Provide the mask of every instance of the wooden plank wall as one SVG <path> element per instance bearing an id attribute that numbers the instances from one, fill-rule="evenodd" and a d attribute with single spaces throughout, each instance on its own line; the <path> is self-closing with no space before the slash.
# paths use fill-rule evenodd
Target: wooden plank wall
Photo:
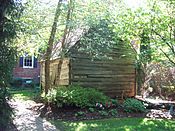
<path id="1" fill-rule="evenodd" d="M 112 97 L 113 97 L 134 96 L 135 94 L 135 66 L 134 62 L 135 60 L 133 51 L 130 49 L 126 49 L 122 48 L 124 49 L 113 49 L 112 53 L 108 53 L 108 56 L 112 56 L 112 60 L 107 59 L 105 60 L 100 60 L 96 59 L 92 60 L 92 57 L 83 52 L 78 51 L 74 50 L 71 56 L 72 58 L 70 64 L 71 64 L 70 69 L 71 74 L 70 79 L 70 84 L 81 85 L 85 87 L 94 87 L 98 89 L 103 91 L 106 94 Z"/>
<path id="2" fill-rule="evenodd" d="M 50 69 L 51 69 L 50 72 L 50 77 L 52 86 L 63 85 L 69 85 L 69 59 L 67 59 L 65 58 L 62 63 L 61 66 L 59 65 L 61 61 L 59 59 L 51 60 Z M 40 67 L 41 71 L 40 70 L 41 83 L 42 87 L 46 86 L 45 85 L 45 71 L 44 62 L 41 62 L 41 69 Z M 59 80 L 58 69 L 61 68 L 61 71 L 60 78 Z"/>

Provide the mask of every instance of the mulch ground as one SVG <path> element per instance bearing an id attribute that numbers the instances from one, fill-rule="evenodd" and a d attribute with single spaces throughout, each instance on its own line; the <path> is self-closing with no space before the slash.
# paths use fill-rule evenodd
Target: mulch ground
<path id="1" fill-rule="evenodd" d="M 133 112 L 131 113 L 125 112 L 123 108 L 121 107 L 115 107 L 104 109 L 95 109 L 95 111 L 94 112 L 90 112 L 88 108 L 80 109 L 82 108 L 72 107 L 55 108 L 53 107 L 45 107 L 41 109 L 37 109 L 40 114 L 41 117 L 45 117 L 49 119 L 53 119 L 69 121 L 73 121 L 88 120 L 92 120 L 108 118 L 124 118 L 129 117 L 146 118 L 150 118 L 157 119 L 155 118 L 168 119 L 174 119 L 175 121 L 175 115 L 170 114 L 169 110 L 167 109 L 161 108 L 157 108 L 147 109 L 147 111 L 143 113 L 138 113 L 140 112 L 135 113 Z M 112 115 L 110 112 L 112 110 L 116 110 L 116 115 Z M 80 115 L 76 115 L 80 112 L 80 113 L 82 112 L 84 113 Z M 104 112 L 108 112 L 107 114 L 102 113 Z"/>

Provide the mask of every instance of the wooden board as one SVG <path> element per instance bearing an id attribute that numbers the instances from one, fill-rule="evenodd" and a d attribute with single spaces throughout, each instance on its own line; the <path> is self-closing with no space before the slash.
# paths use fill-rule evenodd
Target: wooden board
<path id="1" fill-rule="evenodd" d="M 76 85 L 80 85 L 86 87 L 94 87 L 102 91 L 110 96 L 114 96 L 121 95 L 121 92 L 125 91 L 125 95 L 132 96 L 135 94 L 135 67 L 134 60 L 132 56 L 130 58 L 126 57 L 118 57 L 118 54 L 121 54 L 125 52 L 111 53 L 107 54 L 113 56 L 113 60 L 108 59 L 102 60 L 97 59 L 93 59 L 85 54 L 77 52 L 76 54 L 71 55 L 72 57 L 70 64 L 71 62 L 71 66 L 70 73 L 71 71 L 70 83 Z"/>
<path id="2" fill-rule="evenodd" d="M 61 66 L 60 79 L 58 76 L 58 67 L 60 60 L 58 59 L 54 60 L 53 59 L 50 63 L 50 78 L 52 86 L 65 85 L 69 85 L 69 59 L 64 59 Z M 45 86 L 45 71 L 44 62 L 41 63 L 41 68 L 40 73 L 41 71 L 41 78 L 40 76 L 41 81 L 41 85 L 44 86 Z"/>

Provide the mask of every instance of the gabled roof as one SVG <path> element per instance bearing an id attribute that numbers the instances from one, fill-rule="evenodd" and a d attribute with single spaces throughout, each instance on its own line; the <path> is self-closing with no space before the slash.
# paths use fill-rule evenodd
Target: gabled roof
<path id="1" fill-rule="evenodd" d="M 88 29 L 86 28 L 79 28 L 77 29 L 76 29 L 70 32 L 66 35 L 65 44 L 64 54 L 65 53 L 66 53 L 77 43 Z M 63 37 L 60 41 L 53 46 L 51 58 L 52 60 L 60 57 L 60 56 L 62 52 L 61 44 L 63 39 Z"/>

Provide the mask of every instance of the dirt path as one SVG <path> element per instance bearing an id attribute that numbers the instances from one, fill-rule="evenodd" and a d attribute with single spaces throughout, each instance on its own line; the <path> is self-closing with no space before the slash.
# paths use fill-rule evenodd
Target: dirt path
<path id="1" fill-rule="evenodd" d="M 29 109 L 36 104 L 34 101 L 28 100 L 27 101 L 21 100 L 15 100 L 13 99 L 9 102 L 12 107 L 13 109 L 14 107 L 14 118 L 13 122 L 16 127 L 18 131 L 59 131 L 57 128 L 48 121 L 40 117 L 39 116 L 37 113 Z"/>

